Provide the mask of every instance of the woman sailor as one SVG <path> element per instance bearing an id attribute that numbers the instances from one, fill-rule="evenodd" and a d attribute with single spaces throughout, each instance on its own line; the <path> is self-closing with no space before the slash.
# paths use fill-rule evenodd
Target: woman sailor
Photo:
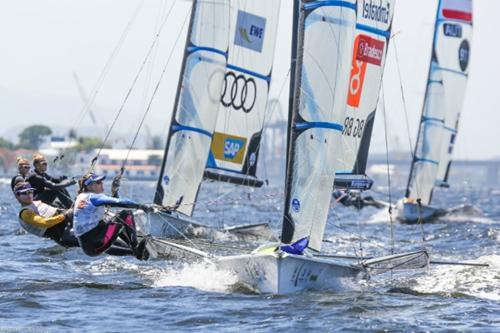
<path id="1" fill-rule="evenodd" d="M 57 208 L 44 203 L 40 201 L 34 201 L 33 196 L 34 190 L 28 182 L 19 182 L 15 185 L 13 190 L 16 198 L 21 205 L 21 209 L 19 213 L 19 222 L 22 228 L 28 232 L 37 236 L 51 239 L 65 247 L 78 247 L 79 245 L 75 236 L 71 233 L 72 221 L 72 210 L 61 211 Z"/>
<path id="2" fill-rule="evenodd" d="M 149 254 L 146 248 L 146 238 L 138 244 L 135 224 L 133 215 L 130 210 L 123 210 L 111 218 L 105 218 L 105 206 L 110 207 L 118 207 L 140 209 L 147 211 L 152 209 L 150 206 L 142 205 L 128 199 L 120 199 L 105 195 L 103 181 L 105 177 L 92 173 L 88 173 L 79 180 L 80 190 L 75 202 L 74 215 L 74 232 L 78 239 L 81 247 L 85 253 L 90 256 L 96 256 L 104 252 L 113 255 L 134 255 L 141 260 L 148 260 Z"/>

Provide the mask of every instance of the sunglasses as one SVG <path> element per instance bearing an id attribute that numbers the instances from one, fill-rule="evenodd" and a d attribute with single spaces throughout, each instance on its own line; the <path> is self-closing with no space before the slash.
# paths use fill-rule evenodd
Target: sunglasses
<path id="1" fill-rule="evenodd" d="M 31 167 L 28 165 L 20 165 L 19 168 L 24 169 L 28 169 Z"/>
<path id="2" fill-rule="evenodd" d="M 40 162 L 39 164 L 43 166 L 47 166 L 49 164 L 46 162 Z"/>
<path id="3" fill-rule="evenodd" d="M 31 195 L 35 192 L 31 190 L 32 191 L 21 192 L 19 192 L 15 193 L 19 196 L 26 195 Z"/>

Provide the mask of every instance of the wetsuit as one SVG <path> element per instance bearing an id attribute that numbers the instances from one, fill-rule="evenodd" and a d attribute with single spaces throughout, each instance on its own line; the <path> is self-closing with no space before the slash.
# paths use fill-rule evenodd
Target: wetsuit
<path id="1" fill-rule="evenodd" d="M 105 206 L 131 208 L 142 208 L 143 206 L 131 200 L 114 198 L 106 195 L 89 192 L 85 192 L 78 195 L 75 202 L 74 219 L 74 230 L 83 251 L 90 256 L 96 256 L 104 252 L 113 255 L 135 255 L 139 259 L 146 259 L 147 254 L 144 248 L 145 244 L 138 245 L 135 223 L 132 212 L 128 210 L 124 210 L 108 220 L 104 219 Z"/>
<path id="2" fill-rule="evenodd" d="M 52 239 L 57 243 L 65 247 L 77 247 L 79 246 L 77 238 L 71 232 L 72 223 L 70 211 L 63 214 L 56 208 L 39 201 L 33 201 L 33 203 L 22 207 L 19 213 L 19 222 L 22 228 L 28 232 L 37 236 Z"/>
<path id="3" fill-rule="evenodd" d="M 69 192 L 64 188 L 75 184 L 76 180 L 67 180 L 65 176 L 57 178 L 51 176 L 46 173 L 40 173 L 35 171 L 27 176 L 26 179 L 35 190 L 34 194 L 34 198 L 50 205 L 54 204 L 54 200 L 58 199 L 64 208 L 69 209 L 74 204 L 69 193 Z"/>
<path id="4" fill-rule="evenodd" d="M 11 187 L 12 191 L 14 190 L 14 186 L 18 183 L 20 182 L 24 182 L 29 175 L 30 175 L 29 173 L 25 176 L 19 173 L 11 179 Z"/>

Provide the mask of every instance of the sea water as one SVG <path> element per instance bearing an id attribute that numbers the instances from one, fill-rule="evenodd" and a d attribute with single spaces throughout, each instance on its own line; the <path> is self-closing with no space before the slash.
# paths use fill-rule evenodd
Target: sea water
<path id="1" fill-rule="evenodd" d="M 422 227 L 418 225 L 402 225 L 393 220 L 393 238 L 391 234 L 390 217 L 386 210 L 370 208 L 359 211 L 333 204 L 327 226 L 324 250 L 331 253 L 386 255 L 392 251 L 404 251 L 426 247 L 434 260 L 474 261 L 491 264 L 489 268 L 461 266 L 433 266 L 428 270 L 378 276 L 354 285 L 342 293 L 322 292 L 305 292 L 282 296 L 260 295 L 235 285 L 235 277 L 229 272 L 219 271 L 208 263 L 191 264 L 162 260 L 139 261 L 132 257 L 113 257 L 104 255 L 94 258 L 87 257 L 78 249 L 64 249 L 51 242 L 20 232 L 17 220 L 18 206 L 10 192 L 8 182 L 0 182 L 0 331 L 30 332 L 135 332 L 158 331 L 187 332 L 297 332 L 364 331 L 417 332 L 461 331 L 500 332 L 500 187 L 472 187 L 463 182 L 458 182 L 448 190 L 438 190 L 434 195 L 434 205 L 445 208 L 456 207 L 454 213 Z M 203 186 L 195 216 L 199 221 L 216 226 L 254 222 L 270 222 L 274 231 L 279 232 L 283 197 L 281 184 L 266 186 L 261 190 L 236 189 L 212 183 Z M 146 202 L 150 200 L 155 184 L 146 182 L 127 182 L 122 189 L 122 195 Z M 374 197 L 389 201 L 387 186 L 374 188 Z M 392 202 L 404 192 L 403 184 L 396 184 L 391 193 Z"/>

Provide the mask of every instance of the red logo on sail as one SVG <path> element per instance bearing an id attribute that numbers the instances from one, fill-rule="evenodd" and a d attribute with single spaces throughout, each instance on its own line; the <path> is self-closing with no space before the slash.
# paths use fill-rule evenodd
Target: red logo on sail
<path id="1" fill-rule="evenodd" d="M 385 42 L 374 39 L 366 35 L 359 34 L 355 39 L 353 53 L 352 66 L 350 76 L 347 104 L 353 107 L 358 107 L 360 102 L 366 69 L 368 63 L 379 66 L 381 65 L 384 50 Z"/>
<path id="2" fill-rule="evenodd" d="M 385 42 L 370 37 L 365 35 L 359 35 L 359 42 L 356 55 L 356 59 L 375 65 L 380 66 L 381 64 L 384 52 L 384 48 Z"/>
<path id="3" fill-rule="evenodd" d="M 472 4 L 470 0 L 444 0 L 442 7 L 442 14 L 444 18 L 448 19 L 452 19 L 459 20 L 467 22 L 472 22 Z"/>

